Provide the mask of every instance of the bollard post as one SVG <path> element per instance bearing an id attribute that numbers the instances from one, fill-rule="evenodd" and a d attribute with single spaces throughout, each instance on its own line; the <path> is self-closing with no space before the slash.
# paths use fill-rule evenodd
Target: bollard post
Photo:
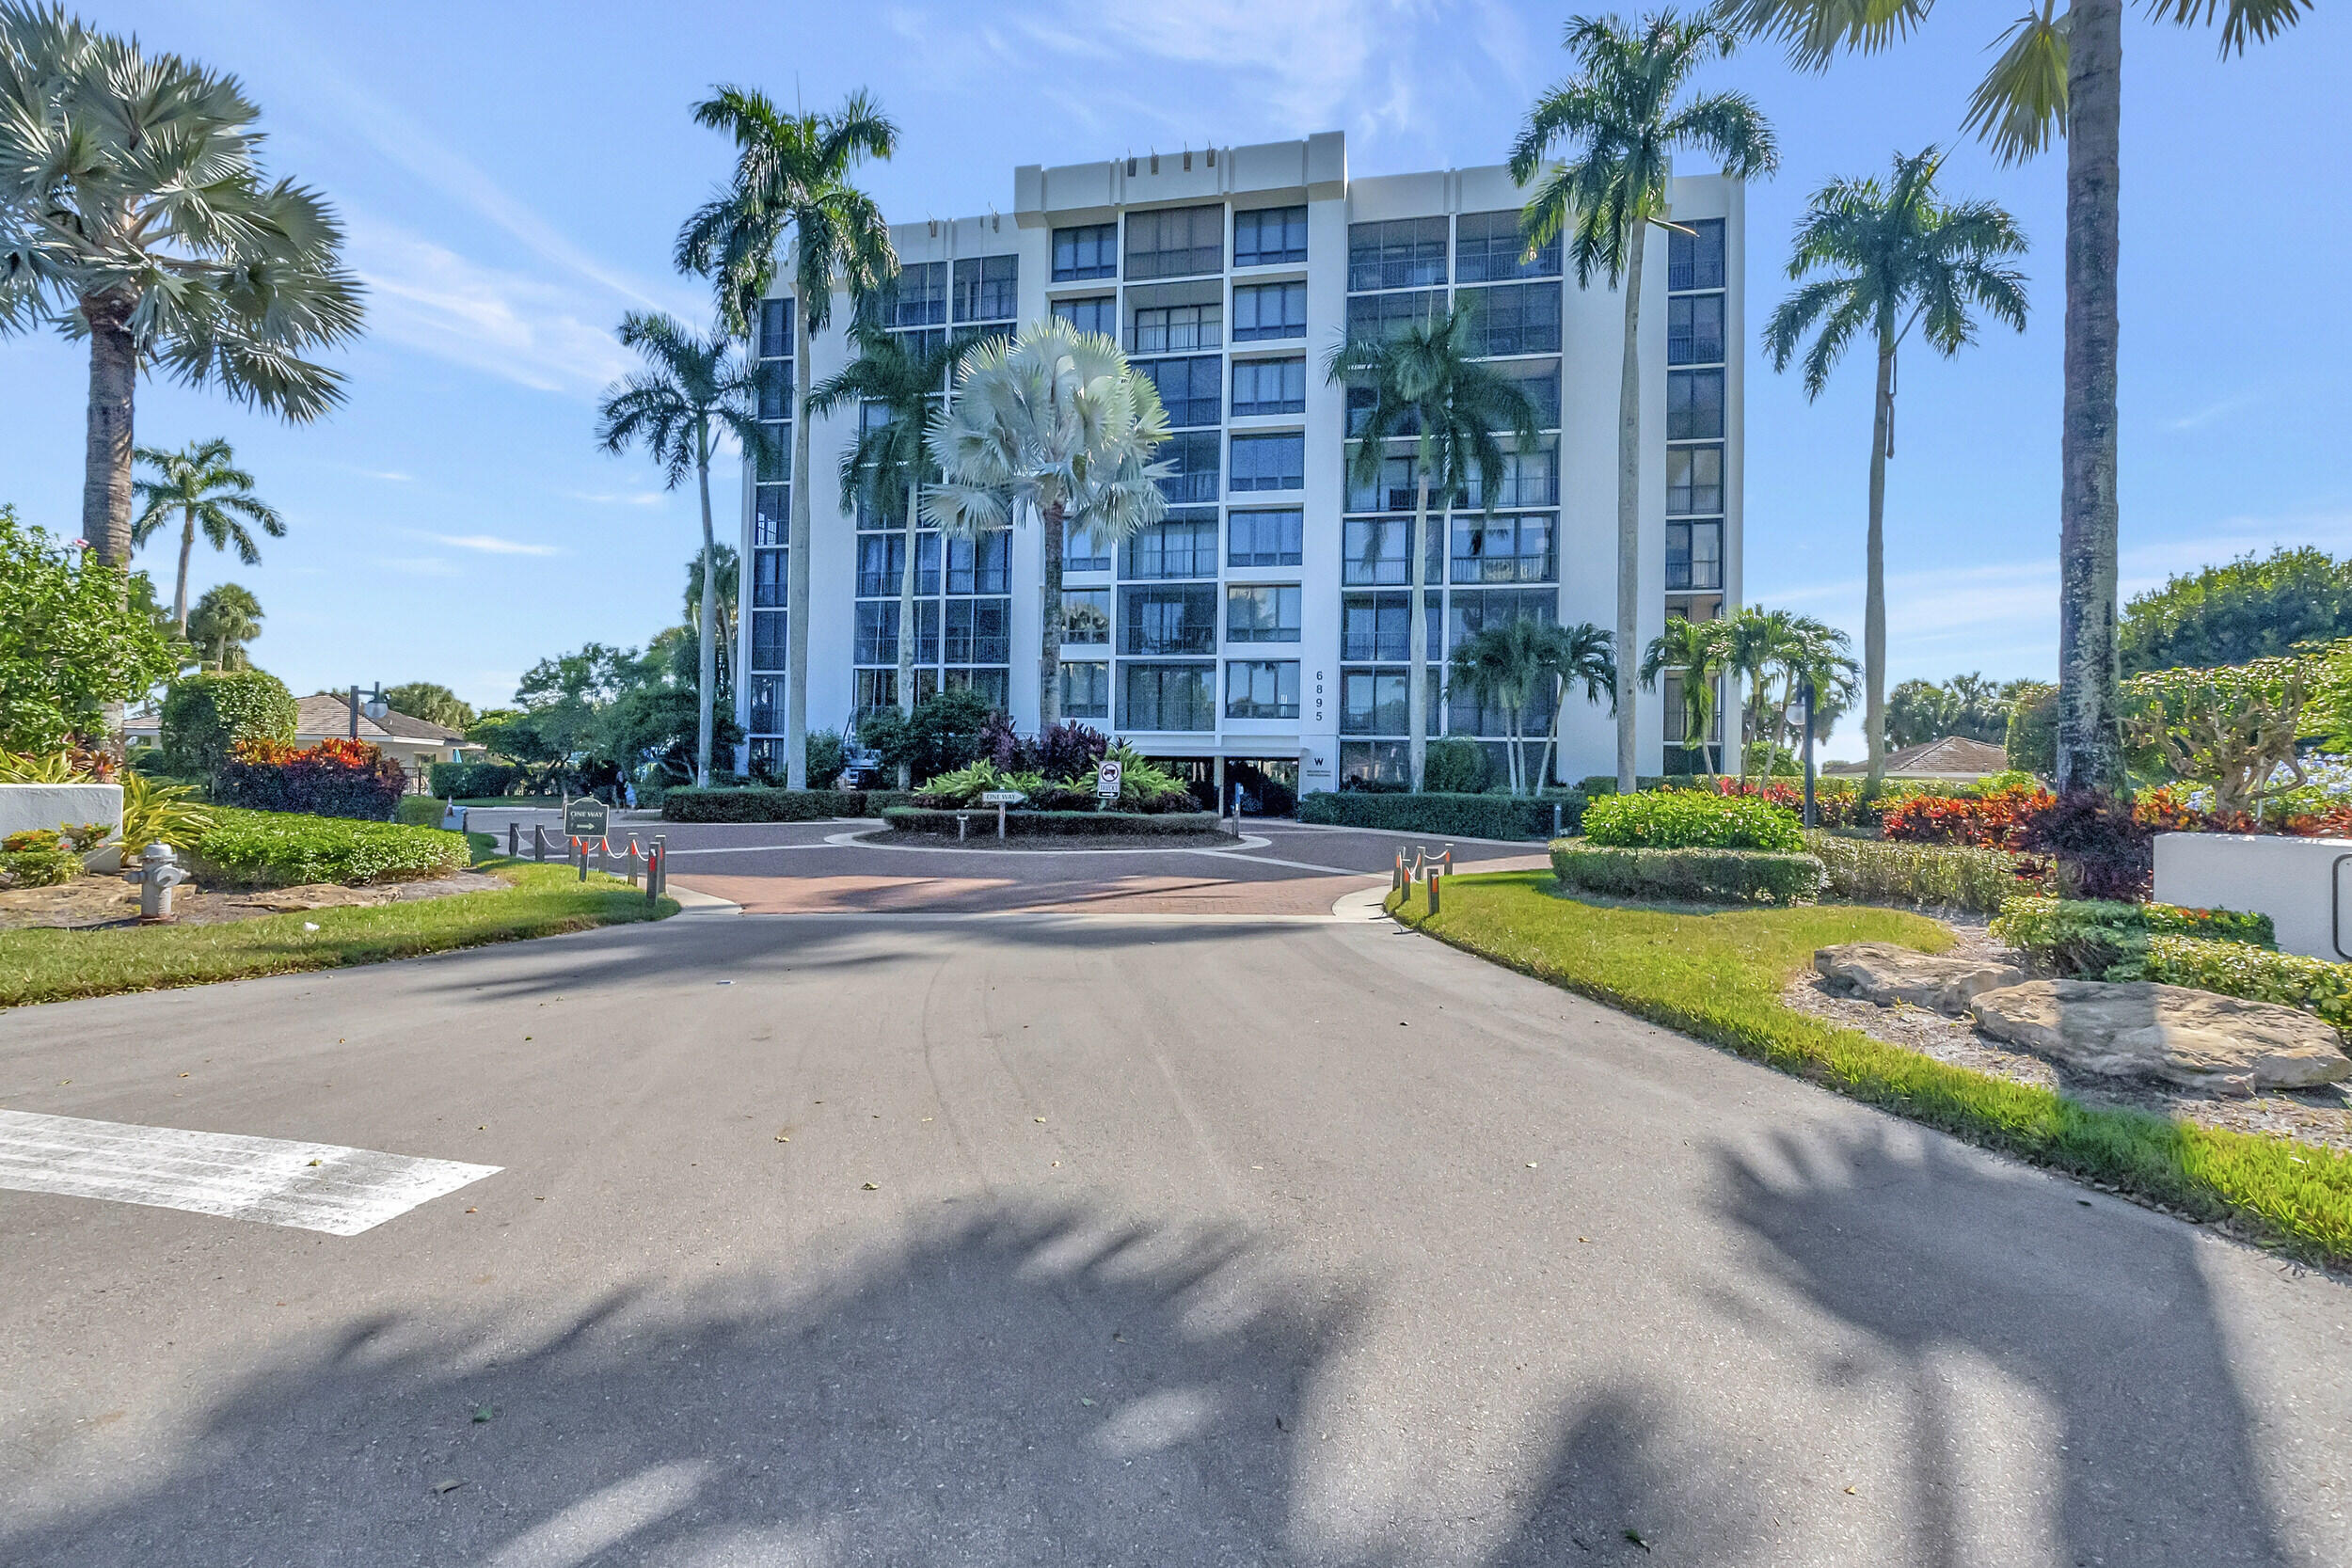
<path id="1" fill-rule="evenodd" d="M 1006 821 L 1007 807 L 1005 802 L 999 801 L 996 806 L 996 835 L 1001 841 L 1007 837 Z"/>
<path id="2" fill-rule="evenodd" d="M 956 815 L 959 832 L 958 835 L 960 843 L 965 841 L 967 836 L 969 812 L 959 811 Z"/>
<path id="3" fill-rule="evenodd" d="M 544 863 L 546 857 L 545 853 L 544 832 L 542 826 L 534 822 L 532 831 L 532 854 L 534 862 Z"/>
<path id="4" fill-rule="evenodd" d="M 574 838 L 572 842 L 573 856 L 578 873 L 578 880 L 584 883 L 587 878 L 588 868 L 588 850 L 584 840 Z"/>
<path id="5" fill-rule="evenodd" d="M 1562 802 L 1555 800 L 1552 804 L 1552 837 L 1557 838 L 1563 835 L 1563 809 Z"/>
<path id="6" fill-rule="evenodd" d="M 1441 858 L 1444 874 L 1451 875 L 1454 868 L 1454 844 L 1450 842 L 1445 844 Z"/>
<path id="7" fill-rule="evenodd" d="M 641 856 L 636 835 L 633 832 L 629 836 L 627 857 L 627 875 L 629 885 L 633 888 L 639 886 L 639 875 Z"/>
<path id="8" fill-rule="evenodd" d="M 1400 847 L 1395 850 L 1392 866 L 1391 894 L 1402 894 L 1404 890 L 1404 858 L 1403 851 Z"/>
<path id="9" fill-rule="evenodd" d="M 518 826 L 514 820 L 510 819 L 507 830 L 507 856 L 511 859 L 518 858 Z"/>
<path id="10" fill-rule="evenodd" d="M 659 861 L 659 881 L 661 894 L 666 895 L 667 865 L 666 835 L 657 834 L 654 839 L 655 851 Z"/>
<path id="11" fill-rule="evenodd" d="M 1432 874 L 1427 878 L 1426 884 L 1429 915 L 1434 917 L 1440 912 L 1440 888 L 1442 879 L 1433 869 Z"/>

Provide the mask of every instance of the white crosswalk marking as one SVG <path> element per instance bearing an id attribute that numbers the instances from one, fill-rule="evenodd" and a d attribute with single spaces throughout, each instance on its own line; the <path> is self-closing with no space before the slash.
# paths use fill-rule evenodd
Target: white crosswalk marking
<path id="1" fill-rule="evenodd" d="M 0 1189 L 107 1199 L 353 1236 L 407 1211 L 496 1173 L 501 1168 L 334 1146 L 0 1110 Z"/>

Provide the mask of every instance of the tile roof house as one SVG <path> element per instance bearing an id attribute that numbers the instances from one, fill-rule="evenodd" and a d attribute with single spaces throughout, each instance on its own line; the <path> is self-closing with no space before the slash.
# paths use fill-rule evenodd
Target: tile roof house
<path id="1" fill-rule="evenodd" d="M 1884 778 L 1915 781 L 1972 782 L 2009 768 L 2004 748 L 1963 737 L 1947 736 L 1890 752 L 1885 758 Z M 1830 763 L 1820 770 L 1826 777 L 1861 777 L 1867 774 L 1867 761 Z"/>
<path id="2" fill-rule="evenodd" d="M 328 738 L 356 736 L 372 743 L 413 772 L 434 762 L 477 760 L 485 749 L 464 739 L 461 731 L 388 709 L 381 720 L 371 719 L 362 707 L 355 720 L 348 695 L 323 693 L 298 699 L 295 744 L 308 747 Z M 131 745 L 159 743 L 160 715 L 152 710 L 127 716 L 125 736 Z"/>

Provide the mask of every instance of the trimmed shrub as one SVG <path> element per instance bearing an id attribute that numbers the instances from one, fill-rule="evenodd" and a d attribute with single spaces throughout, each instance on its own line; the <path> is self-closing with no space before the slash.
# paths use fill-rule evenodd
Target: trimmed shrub
<path id="1" fill-rule="evenodd" d="M 2111 980 L 2141 979 L 2193 988 L 2244 999 L 2285 1005 L 2312 1013 L 2342 1031 L 2352 1031 L 2352 965 L 2269 951 L 2243 941 L 2202 939 L 2185 935 L 2153 934 L 2143 953 L 2110 968 L 2104 976 Z"/>
<path id="2" fill-rule="evenodd" d="M 1618 896 L 1691 902 L 1790 904 L 1812 900 L 1823 881 L 1823 863 L 1809 853 L 1770 850 L 1703 847 L 1629 847 L 1597 845 L 1589 838 L 1556 840 L 1549 848 L 1554 874 L 1563 887 Z"/>
<path id="3" fill-rule="evenodd" d="M 2036 814 L 2048 808 L 2055 798 L 2047 792 L 2033 786 L 1973 797 L 1946 798 L 1923 795 L 1898 801 L 1883 811 L 1882 818 L 1883 836 L 1893 841 L 2015 849 L 2019 846 L 2026 823 Z"/>
<path id="4" fill-rule="evenodd" d="M 160 739 L 166 761 L 174 772 L 210 775 L 229 761 L 237 745 L 250 740 L 293 745 L 299 717 L 295 701 L 282 682 L 263 671 L 249 670 L 199 673 L 173 682 L 165 697 L 160 713 Z"/>
<path id="5" fill-rule="evenodd" d="M 388 821 L 407 791 L 407 777 L 400 764 L 368 742 L 330 737 L 309 749 L 297 749 L 271 740 L 242 740 L 215 776 L 215 797 L 225 804 L 259 810 Z"/>
<path id="6" fill-rule="evenodd" d="M 2165 905 L 2020 895 L 2005 901 L 1990 930 L 1994 939 L 2026 953 L 2038 968 L 2063 976 L 2104 978 L 2118 967 L 2139 962 L 2157 935 L 2224 942 L 2262 950 L 2275 949 L 2275 932 L 2269 916 L 2264 914 Z"/>
<path id="7" fill-rule="evenodd" d="M 1553 837 L 1553 805 L 1561 806 L 1561 832 L 1575 832 L 1586 807 L 1581 795 L 1527 798 L 1479 794 L 1327 792 L 1318 791 L 1300 797 L 1296 812 L 1299 822 L 1458 838 L 1482 838 L 1513 841 L 1544 841 Z"/>
<path id="8" fill-rule="evenodd" d="M 31 830 L 11 834 L 0 842 L 0 887 L 24 888 L 61 885 L 84 874 L 83 849 L 101 845 L 112 831 L 103 824 L 66 825 L 59 830 Z"/>
<path id="9" fill-rule="evenodd" d="M 1643 791 L 1664 789 L 1701 789 L 1714 787 L 1721 775 L 1675 773 L 1656 776 L 1636 776 L 1637 789 Z M 1612 774 L 1588 776 L 1579 784 L 1577 791 L 1591 799 L 1617 793 L 1615 776 Z"/>
<path id="10" fill-rule="evenodd" d="M 523 769 L 511 764 L 478 763 L 435 763 L 430 766 L 429 778 L 431 792 L 444 800 L 497 798 L 513 793 L 523 781 Z"/>
<path id="11" fill-rule="evenodd" d="M 1589 802 L 1583 816 L 1583 834 L 1596 847 L 1640 848 L 1699 848 L 1756 849 L 1803 855 L 1805 847 L 1797 816 L 1786 808 L 1757 797 L 1727 797 L 1693 791 L 1661 791 L 1601 798 Z"/>
<path id="12" fill-rule="evenodd" d="M 1485 792 L 1490 780 L 1486 751 L 1471 739 L 1450 737 L 1428 742 L 1425 754 L 1423 779 L 1424 792 L 1443 794 L 1477 794 Z"/>
<path id="13" fill-rule="evenodd" d="M 805 778 L 819 788 L 830 788 L 847 765 L 846 746 L 841 733 L 831 729 L 809 731 L 804 737 Z"/>
<path id="14" fill-rule="evenodd" d="M 2040 885 L 2032 865 L 2003 850 L 1958 846 L 1895 843 L 1848 837 L 1819 830 L 1804 834 L 1807 848 L 1824 865 L 1823 898 L 1836 901 L 1955 909 L 1993 915 L 2006 901 Z"/>
<path id="15" fill-rule="evenodd" d="M 1221 820 L 1212 812 L 1142 814 L 1130 812 L 1045 811 L 1008 811 L 1006 817 L 1007 836 L 1103 837 L 1122 835 L 1167 837 L 1220 833 Z M 957 811 L 918 807 L 889 807 L 881 815 L 892 831 L 956 836 Z M 993 808 L 972 808 L 969 829 L 970 838 L 994 837 Z"/>
<path id="16" fill-rule="evenodd" d="M 660 801 L 663 820 L 680 822 L 803 822 L 867 816 L 866 792 L 825 789 L 793 790 L 779 787 L 753 786 L 730 788 L 671 788 Z"/>
<path id="17" fill-rule="evenodd" d="M 435 829 L 289 813 L 238 810 L 215 812 L 217 820 L 194 847 L 191 858 L 199 882 L 264 887 L 326 882 L 353 885 L 445 876 L 468 864 L 469 849 L 465 835 Z"/>
<path id="18" fill-rule="evenodd" d="M 443 800 L 430 796 L 408 795 L 402 798 L 396 804 L 392 820 L 410 826 L 439 827 L 448 808 Z"/>
<path id="19" fill-rule="evenodd" d="M 917 792 L 912 790 L 877 789 L 865 791 L 863 816 L 878 816 L 892 807 L 910 807 L 917 804 Z"/>

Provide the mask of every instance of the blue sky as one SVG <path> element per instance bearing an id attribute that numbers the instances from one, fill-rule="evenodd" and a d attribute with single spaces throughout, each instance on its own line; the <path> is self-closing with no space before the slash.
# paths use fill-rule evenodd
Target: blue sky
<path id="1" fill-rule="evenodd" d="M 240 73 L 264 111 L 270 167 L 325 190 L 350 224 L 350 259 L 371 287 L 369 337 L 340 358 L 350 402 L 326 423 L 297 430 L 167 385 L 143 388 L 137 431 L 147 445 L 227 435 L 292 527 L 257 569 L 199 553 L 192 582 L 243 581 L 268 611 L 256 659 L 302 691 L 362 681 L 440 680 L 478 705 L 502 703 L 535 658 L 591 640 L 637 644 L 672 621 L 698 528 L 691 488 L 667 494 L 643 459 L 605 457 L 590 440 L 595 393 L 628 365 L 610 334 L 624 309 L 655 306 L 700 318 L 706 294 L 667 261 L 677 221 L 724 170 L 718 138 L 691 125 L 686 105 L 714 82 L 744 82 L 819 107 L 864 85 L 902 124 L 902 150 L 866 180 L 895 219 L 951 216 L 1011 203 L 1011 167 L 1344 130 L 1359 174 L 1499 162 L 1529 98 L 1565 71 L 1562 6 L 1385 0 L 805 5 L 626 8 L 576 5 L 335 7 L 207 1 L 85 8 L 87 18 Z M 2273 542 L 2352 550 L 2352 484 L 2325 454 L 2343 437 L 2352 330 L 2330 300 L 2351 240 L 2338 89 L 2352 69 L 2352 18 L 2330 7 L 2245 59 L 2217 60 L 2212 34 L 2130 21 L 2125 59 L 2122 403 L 2125 591 Z M 1708 71 L 1707 83 L 1751 91 L 1781 135 L 1783 169 L 1750 194 L 1752 321 L 1780 297 L 1786 237 L 1809 191 L 1931 141 L 1956 146 L 1946 188 L 2004 201 L 2030 235 L 2034 323 L 2022 337 L 2000 329 L 1950 363 L 1906 355 L 1889 503 L 1891 677 L 2046 674 L 2054 668 L 2063 160 L 2001 168 L 1958 135 L 1962 107 L 2005 8 L 1949 3 L 1904 47 L 1809 76 L 1758 48 Z M 1850 363 L 1817 404 L 1758 362 L 1749 343 L 1749 595 L 1858 629 L 1869 369 Z M 0 494 L 32 522 L 77 532 L 86 360 L 54 338 L 0 340 Z M 167 594 L 171 561 L 161 549 L 149 566 Z"/>

